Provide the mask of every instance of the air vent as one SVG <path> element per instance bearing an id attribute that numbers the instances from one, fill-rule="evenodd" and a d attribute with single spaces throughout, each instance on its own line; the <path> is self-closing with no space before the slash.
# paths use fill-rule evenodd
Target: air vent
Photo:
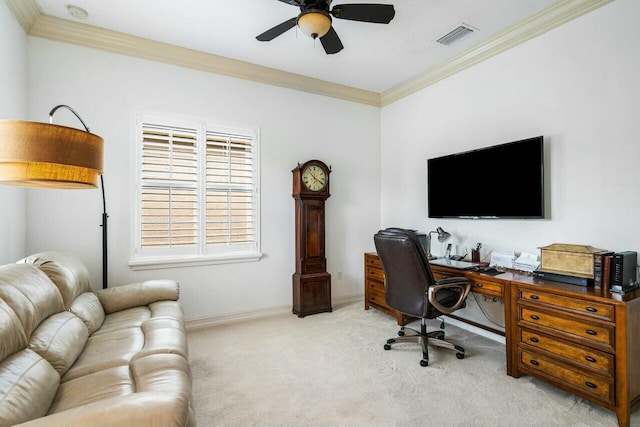
<path id="1" fill-rule="evenodd" d="M 446 34 L 436 40 L 436 42 L 448 46 L 456 42 L 462 38 L 478 30 L 477 29 L 466 24 L 460 24 L 460 25 Z"/>

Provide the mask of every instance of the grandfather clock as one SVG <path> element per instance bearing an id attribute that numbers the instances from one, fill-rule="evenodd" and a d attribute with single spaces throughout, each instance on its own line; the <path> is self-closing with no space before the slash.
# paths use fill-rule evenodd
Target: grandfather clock
<path id="1" fill-rule="evenodd" d="M 332 311 L 331 302 L 331 276 L 326 270 L 325 245 L 325 201 L 330 196 L 329 189 L 329 175 L 332 170 L 319 160 L 310 160 L 302 165 L 298 165 L 293 171 L 293 196 L 295 200 L 295 222 L 296 270 L 293 276 L 293 313 L 301 317 L 312 314 Z"/>

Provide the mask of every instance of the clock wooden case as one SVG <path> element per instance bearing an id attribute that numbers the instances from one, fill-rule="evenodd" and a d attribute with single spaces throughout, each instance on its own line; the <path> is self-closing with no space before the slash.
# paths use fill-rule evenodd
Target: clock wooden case
<path id="1" fill-rule="evenodd" d="M 293 196 L 295 200 L 295 236 L 296 258 L 295 266 L 296 270 L 293 276 L 293 313 L 301 317 L 312 314 L 332 311 L 331 300 L 331 276 L 326 270 L 325 243 L 325 200 L 330 197 L 329 188 L 329 176 L 331 169 L 324 163 L 318 160 L 311 160 L 293 169 Z"/>

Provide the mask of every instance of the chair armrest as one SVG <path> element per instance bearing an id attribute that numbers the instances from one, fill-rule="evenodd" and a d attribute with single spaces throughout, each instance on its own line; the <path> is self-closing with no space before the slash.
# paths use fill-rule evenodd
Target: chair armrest
<path id="1" fill-rule="evenodd" d="M 172 300 L 177 301 L 179 297 L 179 286 L 177 281 L 173 280 L 152 280 L 143 282 L 129 284 L 101 290 L 96 293 L 100 302 L 104 309 L 105 313 L 111 313 L 134 307 L 148 305 L 154 302 L 165 300 Z"/>
<path id="2" fill-rule="evenodd" d="M 471 282 L 467 279 L 463 277 L 450 277 L 452 278 L 447 278 L 436 281 L 435 285 L 429 287 L 428 292 L 428 298 L 430 303 L 440 312 L 444 314 L 451 314 L 462 306 L 471 288 Z M 443 305 L 438 302 L 436 296 L 437 292 L 445 288 L 456 288 L 460 289 L 460 295 L 457 302 L 453 305 L 449 307 Z"/>
<path id="3" fill-rule="evenodd" d="M 59 412 L 20 424 L 14 427 L 84 427 L 89 426 L 98 427 L 102 426 L 117 427 L 133 427 L 162 426 L 183 427 L 189 424 L 189 402 L 183 397 L 166 393 L 142 392 L 129 395 L 110 398 L 97 402 Z"/>

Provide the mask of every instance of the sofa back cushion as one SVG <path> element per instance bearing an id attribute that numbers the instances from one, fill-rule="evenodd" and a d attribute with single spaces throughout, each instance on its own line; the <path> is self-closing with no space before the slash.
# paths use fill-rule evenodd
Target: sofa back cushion
<path id="1" fill-rule="evenodd" d="M 0 362 L 9 356 L 27 347 L 27 341 L 22 324 L 13 310 L 7 303 L 0 299 Z"/>
<path id="2" fill-rule="evenodd" d="M 56 287 L 45 274 L 33 265 L 22 264 L 0 266 L 0 298 L 13 310 L 21 324 L 28 341 L 31 334 L 42 321 L 51 315 L 64 310 L 62 298 Z"/>
<path id="3" fill-rule="evenodd" d="M 52 403 L 60 383 L 60 378 L 58 374 L 49 363 L 37 354 L 29 349 L 25 349 L 14 354 L 0 362 L 0 426 L 10 426 L 46 415 Z"/>
<path id="4" fill-rule="evenodd" d="M 85 324 L 90 335 L 99 329 L 102 325 L 105 319 L 105 312 L 96 294 L 90 292 L 86 292 L 76 297 L 71 306 L 70 311 L 80 318 Z"/>
<path id="5" fill-rule="evenodd" d="M 59 252 L 50 251 L 36 254 L 19 261 L 17 263 L 31 264 L 37 267 L 45 273 L 58 288 L 63 300 L 65 310 L 69 309 L 74 299 L 79 295 L 85 292 L 92 291 L 89 273 L 83 262 L 77 257 L 71 254 Z"/>
<path id="6" fill-rule="evenodd" d="M 54 314 L 41 323 L 39 327 L 34 331 L 29 342 L 29 348 L 38 354 L 50 363 L 61 377 L 65 374 L 76 360 L 82 351 L 88 339 L 89 334 L 87 328 L 82 320 L 70 312 L 65 312 L 67 311 Z"/>

